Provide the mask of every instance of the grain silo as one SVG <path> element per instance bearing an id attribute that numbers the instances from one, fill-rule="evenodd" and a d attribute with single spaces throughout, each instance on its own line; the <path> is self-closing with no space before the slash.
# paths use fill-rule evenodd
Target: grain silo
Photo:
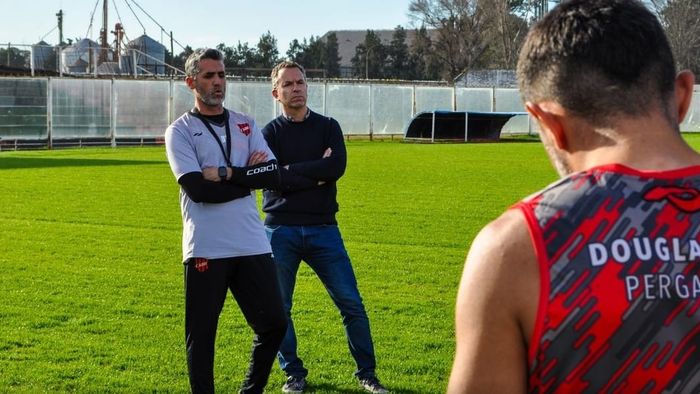
<path id="1" fill-rule="evenodd" d="M 50 45 L 43 40 L 33 45 L 32 46 L 32 64 L 34 69 L 41 70 L 46 70 L 57 71 L 57 65 L 56 48 Z"/>
<path id="2" fill-rule="evenodd" d="M 100 49 L 99 45 L 95 41 L 85 38 L 65 48 L 61 53 L 62 59 L 61 64 L 64 72 L 69 73 L 88 73 L 96 62 L 99 55 Z"/>
<path id="3" fill-rule="evenodd" d="M 138 74 L 165 74 L 165 54 L 166 48 L 161 44 L 145 34 L 128 43 L 127 47 L 128 51 L 128 56 L 122 57 L 122 71 L 130 73 L 133 73 L 132 63 L 135 57 L 138 70 Z"/>

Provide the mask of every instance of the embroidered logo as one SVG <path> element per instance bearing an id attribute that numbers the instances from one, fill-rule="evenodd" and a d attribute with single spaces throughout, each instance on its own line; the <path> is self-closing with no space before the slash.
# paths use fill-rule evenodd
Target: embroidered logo
<path id="1" fill-rule="evenodd" d="M 699 190 L 687 187 L 667 186 L 657 186 L 646 192 L 643 198 L 648 201 L 655 201 L 668 200 L 673 206 L 682 211 L 688 213 L 700 212 L 700 192 Z"/>
<path id="2" fill-rule="evenodd" d="M 200 136 L 204 133 L 200 132 L 195 132 L 194 131 L 193 136 Z"/>
<path id="3" fill-rule="evenodd" d="M 249 136 L 251 132 L 251 131 L 250 127 L 248 123 L 239 123 L 241 124 L 237 124 L 242 134 L 246 135 L 244 136 Z"/>
<path id="4" fill-rule="evenodd" d="M 204 258 L 195 258 L 194 261 L 194 268 L 199 272 L 204 272 L 208 270 L 208 259 Z"/>

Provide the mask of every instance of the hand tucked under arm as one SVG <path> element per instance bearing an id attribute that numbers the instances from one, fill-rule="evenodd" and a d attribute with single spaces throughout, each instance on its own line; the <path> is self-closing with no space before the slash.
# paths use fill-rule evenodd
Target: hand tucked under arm
<path id="1" fill-rule="evenodd" d="M 320 159 L 294 163 L 289 166 L 290 171 L 319 181 L 330 182 L 338 180 L 345 172 L 347 156 L 345 146 L 342 138 L 342 134 L 338 131 L 334 137 L 330 140 L 330 145 L 323 153 Z"/>
<path id="2" fill-rule="evenodd" d="M 291 192 L 310 189 L 315 188 L 325 183 L 326 182 L 321 181 L 317 181 L 313 179 L 296 174 L 290 171 L 286 168 L 279 168 L 280 176 L 280 184 L 278 190 L 285 192 Z"/>

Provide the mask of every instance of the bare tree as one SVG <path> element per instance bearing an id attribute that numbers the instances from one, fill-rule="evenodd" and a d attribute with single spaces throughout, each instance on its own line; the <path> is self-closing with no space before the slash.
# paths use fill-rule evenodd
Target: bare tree
<path id="1" fill-rule="evenodd" d="M 487 46 L 483 39 L 483 34 L 487 20 L 483 5 L 484 1 L 474 0 L 411 0 L 409 7 L 409 15 L 421 25 L 434 30 L 438 33 L 433 42 L 436 56 L 443 65 L 442 77 L 451 80 L 464 71 L 475 68 L 480 63 L 486 50 Z"/>
<path id="2" fill-rule="evenodd" d="M 680 69 L 690 69 L 699 76 L 700 70 L 700 2 L 697 0 L 650 0 L 651 7 L 655 10 L 664 26 L 667 36 L 672 47 L 677 64 Z"/>
<path id="3" fill-rule="evenodd" d="M 506 69 L 514 69 L 516 65 L 519 51 L 528 29 L 527 19 L 537 3 L 532 0 L 483 0 L 489 21 L 484 39 L 489 43 L 491 55 L 489 61 L 489 66 Z M 534 17 L 529 20 L 533 21 Z"/>

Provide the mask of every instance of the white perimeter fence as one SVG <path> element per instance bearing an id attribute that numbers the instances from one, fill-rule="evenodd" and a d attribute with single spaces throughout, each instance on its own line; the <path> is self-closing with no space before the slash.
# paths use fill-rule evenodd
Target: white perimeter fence
<path id="1" fill-rule="evenodd" d="M 46 147 L 82 144 L 116 145 L 161 142 L 166 126 L 193 106 L 192 93 L 181 80 L 78 79 L 70 78 L 37 77 L 31 78 L 0 78 L 0 149 L 16 149 L 23 146 Z M 515 112 L 524 111 L 517 89 L 493 88 L 469 88 L 404 84 L 309 82 L 309 106 L 315 111 L 338 119 L 345 135 L 386 136 L 403 134 L 413 116 L 423 111 L 444 110 L 450 111 Z M 270 82 L 228 81 L 225 105 L 230 109 L 251 114 L 260 128 L 281 112 L 270 94 Z M 700 132 L 700 85 L 696 85 L 692 108 L 681 128 L 685 131 Z M 504 133 L 527 133 L 531 128 L 529 116 L 515 116 L 503 129 Z"/>

